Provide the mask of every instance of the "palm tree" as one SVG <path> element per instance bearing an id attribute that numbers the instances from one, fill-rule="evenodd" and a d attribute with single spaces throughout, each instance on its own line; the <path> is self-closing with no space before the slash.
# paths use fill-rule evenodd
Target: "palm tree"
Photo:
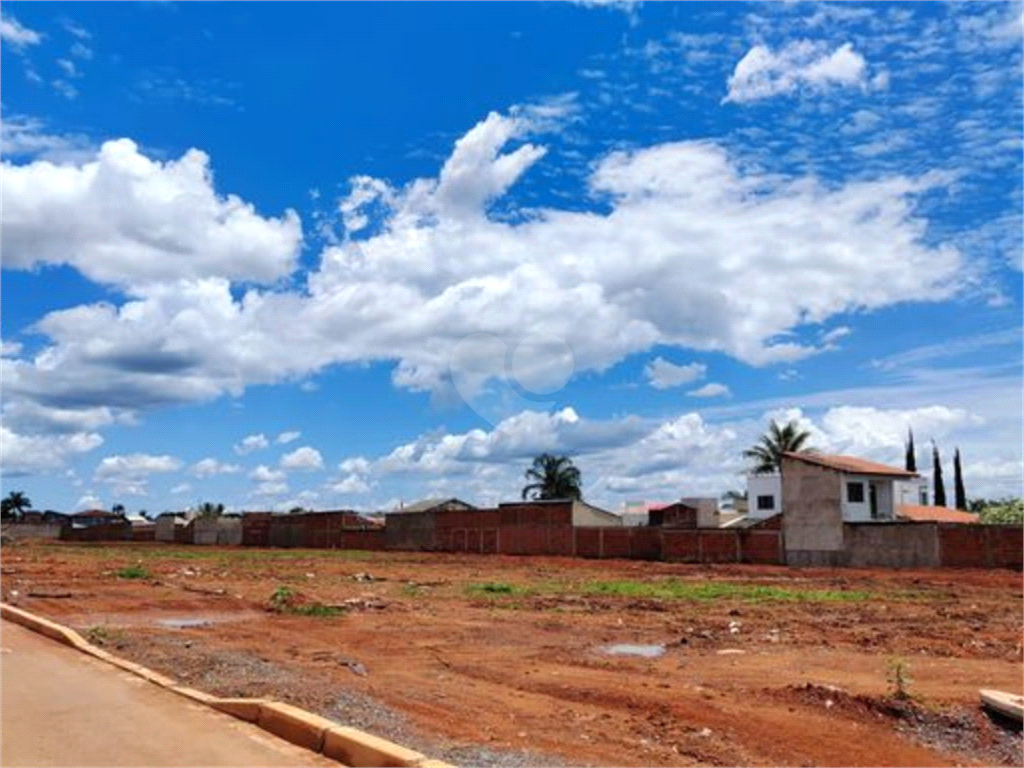
<path id="1" fill-rule="evenodd" d="M 534 458 L 532 466 L 523 473 L 530 482 L 523 488 L 522 499 L 544 500 L 553 499 L 578 499 L 582 498 L 581 483 L 581 474 L 568 457 L 544 453 Z"/>
<path id="2" fill-rule="evenodd" d="M 815 449 L 805 446 L 811 436 L 809 432 L 801 429 L 796 421 L 790 421 L 781 428 L 776 421 L 772 420 L 767 433 L 762 436 L 758 444 L 744 451 L 743 457 L 754 460 L 755 466 L 753 470 L 753 474 L 766 474 L 779 471 L 782 454 L 790 452 L 810 453 Z"/>
<path id="3" fill-rule="evenodd" d="M 224 513 L 224 505 L 221 503 L 215 504 L 208 502 L 204 502 L 197 507 L 197 513 L 198 517 L 214 517 L 212 518 L 219 517 Z"/>
<path id="4" fill-rule="evenodd" d="M 0 515 L 5 519 L 16 517 L 20 517 L 28 509 L 32 509 L 32 504 L 29 498 L 19 491 L 11 491 L 0 503 Z"/>

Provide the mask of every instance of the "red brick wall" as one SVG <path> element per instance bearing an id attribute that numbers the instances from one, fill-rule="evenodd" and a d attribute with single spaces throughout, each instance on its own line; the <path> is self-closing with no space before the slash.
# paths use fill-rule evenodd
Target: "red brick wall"
<path id="1" fill-rule="evenodd" d="M 601 529 L 597 528 L 575 528 L 574 533 L 576 555 L 580 557 L 596 558 L 601 556 L 600 537 Z"/>
<path id="2" fill-rule="evenodd" d="M 269 537 L 270 515 L 265 513 L 250 513 L 242 516 L 242 545 L 264 547 L 269 546 Z"/>
<path id="3" fill-rule="evenodd" d="M 753 563 L 779 564 L 784 563 L 784 553 L 780 534 L 775 530 L 758 530 L 757 528 L 740 531 L 740 549 L 742 562 Z"/>
<path id="4" fill-rule="evenodd" d="M 661 560 L 662 550 L 661 531 L 655 528 L 645 527 L 629 528 L 630 534 L 630 558 L 644 560 Z"/>
<path id="5" fill-rule="evenodd" d="M 938 524 L 938 529 L 941 565 L 945 567 L 1004 567 L 1021 569 L 1024 559 L 1024 529 L 1020 526 L 997 525 L 953 524 Z"/>
<path id="6" fill-rule="evenodd" d="M 699 562 L 699 538 L 700 534 L 696 531 L 676 530 L 666 530 L 662 532 L 662 558 L 668 561 Z"/>
<path id="7" fill-rule="evenodd" d="M 155 541 L 156 528 L 155 525 L 149 525 L 145 526 L 139 527 L 132 526 L 131 539 L 134 541 Z"/>
<path id="8" fill-rule="evenodd" d="M 734 530 L 701 530 L 699 534 L 700 540 L 700 561 L 705 563 L 722 562 L 737 562 L 739 558 L 739 532 Z"/>
<path id="9" fill-rule="evenodd" d="M 599 528 L 601 532 L 602 546 L 601 558 L 614 558 L 629 559 L 630 555 L 630 529 L 618 527 L 613 528 L 607 527 Z"/>

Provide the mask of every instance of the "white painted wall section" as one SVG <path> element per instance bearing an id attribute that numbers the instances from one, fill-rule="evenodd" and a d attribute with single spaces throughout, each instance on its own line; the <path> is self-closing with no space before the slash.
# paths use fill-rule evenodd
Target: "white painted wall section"
<path id="1" fill-rule="evenodd" d="M 747 476 L 748 512 L 748 518 L 763 519 L 776 515 L 782 511 L 782 495 L 781 476 L 777 473 L 771 474 L 751 474 Z M 766 507 L 767 497 L 771 497 L 771 507 Z"/>

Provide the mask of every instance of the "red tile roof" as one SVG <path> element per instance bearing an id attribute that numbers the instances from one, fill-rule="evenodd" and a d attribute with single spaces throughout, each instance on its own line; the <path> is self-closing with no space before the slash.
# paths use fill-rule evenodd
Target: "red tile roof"
<path id="1" fill-rule="evenodd" d="M 918 477 L 917 473 L 851 456 L 827 454 L 814 452 L 802 453 L 787 452 L 783 454 L 785 457 L 852 474 L 879 475 L 900 478 L 907 478 Z"/>
<path id="2" fill-rule="evenodd" d="M 942 507 L 914 505 L 897 505 L 897 516 L 911 521 L 922 522 L 934 521 L 939 522 L 968 523 L 979 523 L 979 515 L 959 510 Z"/>

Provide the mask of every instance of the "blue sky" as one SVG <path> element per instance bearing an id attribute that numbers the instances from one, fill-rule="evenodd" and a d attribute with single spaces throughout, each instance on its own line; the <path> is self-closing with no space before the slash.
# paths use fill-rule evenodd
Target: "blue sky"
<path id="1" fill-rule="evenodd" d="M 515 497 L 530 456 L 543 451 L 567 452 L 582 469 L 587 498 L 607 506 L 720 492 L 742 486 L 743 452 L 772 418 L 798 418 L 820 448 L 898 463 L 908 426 L 923 449 L 934 438 L 947 462 L 961 448 L 969 496 L 1020 494 L 1022 478 L 1022 149 L 1021 4 L 900 3 L 60 4 L 7 2 L 2 19 L 2 465 L 4 490 L 23 489 L 39 507 L 66 509 L 117 504 L 156 512 L 212 499 L 234 508 L 384 508 L 425 496 L 456 495 L 481 504 Z"/>

